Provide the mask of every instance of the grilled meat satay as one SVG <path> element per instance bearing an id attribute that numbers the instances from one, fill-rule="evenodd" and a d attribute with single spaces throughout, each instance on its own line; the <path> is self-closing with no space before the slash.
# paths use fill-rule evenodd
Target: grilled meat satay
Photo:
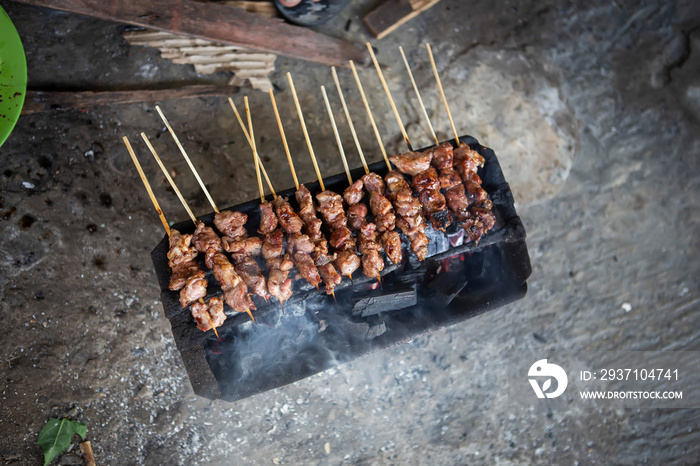
<path id="1" fill-rule="evenodd" d="M 392 199 L 398 217 L 397 221 L 397 225 L 409 239 L 411 249 L 419 260 L 424 260 L 427 254 L 427 246 L 429 241 L 425 232 L 426 224 L 422 212 L 419 200 L 413 196 L 413 192 L 402 174 L 395 170 L 390 170 L 385 177 L 388 191 Z"/>
<path id="2" fill-rule="evenodd" d="M 469 202 L 469 217 L 462 226 L 467 231 L 470 240 L 477 244 L 482 237 L 495 225 L 495 217 L 492 211 L 492 204 L 486 192 L 481 185 L 482 181 L 478 175 L 478 168 L 483 167 L 484 163 L 484 158 L 477 152 L 473 150 L 466 144 L 462 144 L 453 151 L 454 165 L 462 179 L 466 192 L 466 196 Z"/>
<path id="3" fill-rule="evenodd" d="M 401 240 L 397 232 L 393 231 L 396 224 L 396 216 L 394 208 L 390 200 L 386 197 L 387 193 L 386 183 L 379 175 L 370 172 L 362 177 L 365 188 L 370 194 L 370 208 L 374 216 L 374 222 L 377 226 L 377 230 L 381 235 L 381 243 L 390 260 L 395 264 L 400 263 L 402 259 Z"/>
<path id="4" fill-rule="evenodd" d="M 193 304 L 191 307 L 191 313 L 197 324 L 197 328 L 203 331 L 207 331 L 213 328 L 221 326 L 226 319 L 226 316 L 224 312 L 223 299 L 215 296 L 209 299 L 210 300 L 206 303 L 201 299 Z"/>
<path id="5" fill-rule="evenodd" d="M 311 194 L 305 186 L 301 183 L 295 194 L 296 199 L 300 207 L 299 214 L 304 223 L 304 231 L 314 245 L 313 254 L 313 259 L 324 282 L 326 294 L 333 294 L 335 287 L 342 281 L 342 277 L 338 273 L 332 262 L 334 258 L 329 255 L 328 246 L 328 242 L 321 232 L 322 221 L 317 216 L 313 201 Z"/>
<path id="6" fill-rule="evenodd" d="M 347 219 L 343 207 L 343 200 L 341 196 L 331 191 L 326 190 L 317 194 L 316 199 L 318 203 L 318 210 L 321 214 L 331 230 L 330 246 L 334 249 L 336 256 L 334 263 L 337 270 L 343 275 L 351 277 L 353 272 L 359 268 L 361 260 L 355 251 L 355 241 L 350 231 L 347 226 Z"/>
<path id="7" fill-rule="evenodd" d="M 368 211 L 366 205 L 360 202 L 365 195 L 361 191 L 365 184 L 363 177 L 344 191 L 344 197 L 347 202 L 353 202 L 348 208 L 348 223 L 352 229 L 357 231 L 358 237 L 358 249 L 362 255 L 362 259 L 363 272 L 367 277 L 380 279 L 381 272 L 384 268 L 384 261 L 381 254 L 383 249 L 382 244 L 378 242 L 377 227 L 375 223 L 368 223 L 366 218 Z M 384 234 L 394 234 L 399 241 L 399 257 L 398 261 L 400 261 L 400 238 L 397 232 L 391 231 L 385 231 Z M 389 246 L 392 247 L 392 261 L 396 259 L 395 246 L 393 243 Z M 371 184 L 374 180 L 369 181 Z M 370 195 L 374 194 L 370 191 Z"/>
<path id="8" fill-rule="evenodd" d="M 182 234 L 177 230 L 171 228 L 171 234 L 169 240 L 170 249 L 167 255 L 172 273 L 170 278 L 169 289 L 173 291 L 180 291 L 180 301 L 181 307 L 185 308 L 197 300 L 206 296 L 207 282 L 205 278 L 206 274 L 194 259 L 197 255 L 197 251 L 191 244 L 193 235 Z"/>
<path id="9" fill-rule="evenodd" d="M 220 238 L 211 227 L 206 226 L 203 222 L 200 222 L 195 230 L 192 241 L 199 252 L 205 254 L 205 263 L 213 272 L 224 293 L 224 301 L 236 312 L 248 312 L 255 307 L 248 294 L 248 290 L 246 285 L 241 278 L 235 271 L 234 267 L 223 253 L 223 246 Z"/>
<path id="10" fill-rule="evenodd" d="M 318 287 L 322 280 L 309 252 L 304 252 L 306 244 L 309 240 L 308 236 L 301 233 L 304 224 L 300 217 L 295 213 L 287 200 L 283 196 L 278 196 L 273 202 L 273 206 L 281 227 L 287 235 L 288 241 L 292 240 L 288 252 L 289 252 L 299 275 L 305 279 L 311 286 Z M 293 246 L 299 246 L 301 250 L 295 251 Z"/>
<path id="11" fill-rule="evenodd" d="M 282 231 L 278 226 L 278 220 L 275 214 L 271 203 L 267 202 L 260 205 L 261 218 L 258 233 L 263 235 L 264 239 L 261 248 L 262 257 L 266 260 L 266 267 L 268 271 L 267 285 L 269 294 L 276 298 L 282 303 L 287 300 L 292 296 L 292 280 L 288 277 L 290 272 L 293 267 L 293 264 L 288 254 L 284 254 L 284 236 Z"/>
<path id="12" fill-rule="evenodd" d="M 457 224 L 463 226 L 464 222 L 468 220 L 470 216 L 469 207 L 469 202 L 466 195 L 464 185 L 457 171 L 454 167 L 453 152 L 453 147 L 448 141 L 431 149 L 432 155 L 432 164 L 439 174 L 439 180 L 441 188 L 445 191 L 445 198 Z"/>
<path id="13" fill-rule="evenodd" d="M 266 300 L 268 295 L 265 278 L 253 256 L 260 254 L 262 247 L 262 240 L 256 237 L 248 238 L 247 231 L 244 226 L 248 218 L 245 213 L 230 211 L 221 211 L 214 216 L 214 225 L 225 235 L 222 239 L 222 247 L 231 254 L 235 264 L 236 271 L 250 289 L 257 295 Z"/>
<path id="14" fill-rule="evenodd" d="M 444 231 L 452 222 L 452 213 L 448 210 L 445 197 L 440 191 L 440 183 L 437 172 L 431 165 L 433 154 L 432 150 L 422 152 L 407 152 L 390 157 L 391 162 L 395 164 L 400 172 L 413 176 L 411 187 L 417 192 L 425 218 L 429 220 L 434 229 Z"/>

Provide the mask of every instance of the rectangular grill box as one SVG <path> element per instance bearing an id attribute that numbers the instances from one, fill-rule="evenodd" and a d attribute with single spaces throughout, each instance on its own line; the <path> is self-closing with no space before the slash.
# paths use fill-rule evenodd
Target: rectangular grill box
<path id="1" fill-rule="evenodd" d="M 197 329 L 189 308 L 180 308 L 179 293 L 168 290 L 170 270 L 166 256 L 169 248 L 167 235 L 151 253 L 160 288 L 164 311 L 171 324 L 173 335 L 195 393 L 206 398 L 233 401 L 291 383 L 377 350 L 407 342 L 427 333 L 460 322 L 524 297 L 531 266 L 525 240 L 525 230 L 515 210 L 513 197 L 494 152 L 478 143 L 476 139 L 466 136 L 459 139 L 485 157 L 485 166 L 478 171 L 492 203 L 497 225 L 477 244 L 459 244 L 460 230 L 452 225 L 446 234 L 427 228 L 431 247 L 425 261 L 419 263 L 403 241 L 404 262 L 398 266 L 385 265 L 380 286 L 357 270 L 352 281 L 345 277 L 335 291 L 336 299 L 312 288 L 303 279 L 294 281 L 292 298 L 284 303 L 284 309 L 273 297 L 266 302 L 255 295 L 257 325 L 245 314 L 234 314 L 226 305 L 227 321 L 218 329 L 220 340 L 211 331 L 203 332 Z M 259 222 L 259 201 L 254 200 L 229 208 L 249 215 L 247 227 L 250 236 L 255 235 Z M 348 185 L 345 173 L 324 179 L 326 188 L 340 194 Z M 208 297 L 221 294 L 221 289 L 199 254 L 198 259 L 209 280 Z M 189 220 L 173 226 L 182 233 L 192 233 L 195 225 Z M 383 176 L 388 171 L 384 161 L 371 164 L 370 170 Z M 287 197 L 296 210 L 295 189 L 290 189 L 277 194 Z M 314 196 L 320 189 L 317 181 L 305 184 Z M 213 227 L 214 212 L 198 218 Z M 364 174 L 363 168 L 351 171 L 354 181 Z"/>

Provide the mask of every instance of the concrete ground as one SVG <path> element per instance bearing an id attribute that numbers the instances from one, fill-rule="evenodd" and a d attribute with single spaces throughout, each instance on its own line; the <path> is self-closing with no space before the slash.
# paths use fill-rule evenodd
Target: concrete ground
<path id="1" fill-rule="evenodd" d="M 168 220 L 181 221 L 187 216 L 149 158 L 138 134 L 144 130 L 178 176 L 176 180 L 197 215 L 211 210 L 154 111 L 154 102 L 67 110 L 24 116 L 0 151 L 0 319 L 4 328 L 0 340 L 0 459 L 7 464 L 39 464 L 42 456 L 35 437 L 48 418 L 65 416 L 85 422 L 99 464 L 696 464 L 700 459 L 699 409 L 631 409 L 616 405 L 583 405 L 571 395 L 565 404 L 543 404 L 530 393 L 508 397 L 513 365 L 530 366 L 523 353 L 556 359 L 558 353 L 594 350 L 700 350 L 700 9 L 696 1 L 444 1 L 381 41 L 373 40 L 415 146 L 431 144 L 396 48 L 404 45 L 440 139 L 451 138 L 422 43 L 431 42 L 459 130 L 495 150 L 511 183 L 527 233 L 533 271 L 526 299 L 402 346 L 376 353 L 293 384 L 231 404 L 194 396 L 162 310 L 149 253 L 164 233 L 120 138 L 126 134 L 135 145 Z M 227 75 L 197 76 L 192 68 L 163 61 L 155 50 L 128 46 L 121 25 L 0 0 L 16 25 L 25 46 L 32 90 L 130 90 L 226 81 Z M 221 207 L 256 197 L 252 156 L 224 98 L 204 98 L 160 103 Z M 273 78 L 301 180 L 314 179 L 284 74 L 291 70 L 299 89 L 323 175 L 343 170 L 318 89 L 324 83 L 336 99 L 328 68 L 280 57 Z M 276 187 L 292 186 L 267 95 L 244 88 L 234 99 L 250 96 L 261 151 Z M 400 134 L 374 72 L 361 72 L 389 151 L 402 150 Z M 357 1 L 321 30 L 363 43 L 369 37 L 359 19 L 376 1 Z M 362 141 L 372 160 L 380 158 L 348 70 L 340 71 Z M 57 464 L 81 464 L 76 446 Z M 343 129 L 345 147 L 353 148 L 349 133 Z"/>

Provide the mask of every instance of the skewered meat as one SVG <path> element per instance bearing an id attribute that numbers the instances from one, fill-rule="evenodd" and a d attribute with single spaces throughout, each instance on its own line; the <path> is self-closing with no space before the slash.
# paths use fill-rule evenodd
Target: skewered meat
<path id="1" fill-rule="evenodd" d="M 361 201 L 364 196 L 363 190 L 364 186 L 362 179 L 359 179 L 356 181 L 343 192 L 343 198 L 349 206 L 357 205 Z"/>
<path id="2" fill-rule="evenodd" d="M 342 277 L 336 270 L 334 266 L 330 261 L 328 263 L 318 266 L 318 271 L 323 280 L 325 286 L 325 290 L 326 294 L 333 294 L 334 288 L 342 281 Z"/>
<path id="3" fill-rule="evenodd" d="M 228 252 L 234 255 L 237 254 L 245 254 L 251 256 L 256 256 L 261 254 L 263 244 L 263 240 L 258 237 L 251 237 L 243 239 L 234 239 L 227 236 L 222 238 L 223 248 Z"/>
<path id="4" fill-rule="evenodd" d="M 401 172 L 415 177 L 429 168 L 431 163 L 432 155 L 431 151 L 417 152 L 413 152 L 411 151 L 406 153 L 395 155 L 389 158 L 390 160 Z"/>
<path id="5" fill-rule="evenodd" d="M 247 236 L 247 232 L 244 226 L 247 220 L 248 216 L 243 213 L 235 211 L 225 210 L 216 214 L 214 218 L 214 224 L 219 231 L 225 236 L 236 238 Z"/>
<path id="6" fill-rule="evenodd" d="M 207 282 L 205 278 L 206 274 L 197 266 L 196 272 L 193 268 L 193 273 L 187 277 L 186 282 L 180 293 L 180 301 L 181 307 L 185 308 L 186 307 L 195 301 L 206 296 L 207 292 Z"/>
<path id="7" fill-rule="evenodd" d="M 359 230 L 366 221 L 365 218 L 367 216 L 368 210 L 366 205 L 361 203 L 355 203 L 357 204 L 350 205 L 348 209 L 348 223 L 349 227 L 353 230 Z"/>
<path id="8" fill-rule="evenodd" d="M 296 199 L 300 207 L 299 214 L 305 225 L 304 233 L 308 235 L 311 240 L 315 242 L 324 238 L 321 232 L 322 221 L 316 216 L 316 212 L 311 194 L 306 187 L 302 184 L 295 193 Z"/>
<path id="9" fill-rule="evenodd" d="M 198 264 L 193 260 L 184 263 L 172 269 L 169 286 L 169 290 L 176 291 L 181 290 L 186 284 L 188 278 L 194 274 L 201 270 Z M 205 278 L 203 274 L 201 278 Z"/>
<path id="10" fill-rule="evenodd" d="M 235 269 L 238 274 L 243 280 L 247 286 L 252 292 L 261 297 L 266 298 L 268 293 L 266 285 L 266 281 L 258 264 L 250 255 L 244 254 L 234 254 Z"/>
<path id="11" fill-rule="evenodd" d="M 353 272 L 359 268 L 361 262 L 355 251 L 355 241 L 350 231 L 347 227 L 347 218 L 343 209 L 343 200 L 341 196 L 336 193 L 326 190 L 316 195 L 318 206 L 318 210 L 321 214 L 331 230 L 331 236 L 329 242 L 331 246 L 335 250 L 336 258 L 334 262 L 337 270 L 342 274 L 351 277 Z"/>
<path id="12" fill-rule="evenodd" d="M 310 254 L 314 251 L 315 247 L 311 241 L 308 235 L 298 233 L 288 237 L 288 245 L 290 250 L 294 252 L 298 252 L 306 254 Z"/>
<path id="13" fill-rule="evenodd" d="M 197 250 L 191 246 L 192 239 L 192 235 L 186 234 L 181 234 L 177 229 L 171 229 L 171 234 L 169 240 L 169 244 L 170 248 L 167 257 L 169 261 L 169 266 L 173 269 L 179 265 L 193 260 L 197 254 Z"/>
<path id="14" fill-rule="evenodd" d="M 455 222 L 461 226 L 470 218 L 469 206 L 469 202 L 466 195 L 464 186 L 458 172 L 454 169 L 453 154 L 453 148 L 450 143 L 444 143 L 430 150 L 433 153 L 432 164 L 439 172 L 439 180 L 441 188 L 445 191 L 445 199 L 454 217 Z"/>
<path id="15" fill-rule="evenodd" d="M 433 167 L 430 167 L 423 172 L 418 174 L 413 178 L 412 183 L 414 190 L 418 192 L 418 196 L 421 203 L 424 215 L 429 219 L 434 229 L 444 231 L 452 222 L 452 214 L 447 208 L 445 197 L 440 191 L 440 185 L 437 172 Z"/>
<path id="16" fill-rule="evenodd" d="M 304 225 L 301 219 L 293 210 L 287 199 L 279 195 L 273 202 L 273 205 L 279 222 L 286 234 L 291 235 L 296 233 L 300 233 Z"/>
<path id="17" fill-rule="evenodd" d="M 260 211 L 260 223 L 258 231 L 259 234 L 266 236 L 270 234 L 277 228 L 278 222 L 277 216 L 274 213 L 272 204 L 268 202 L 264 202 L 266 203 L 261 203 L 259 207 Z"/>
<path id="18" fill-rule="evenodd" d="M 263 242 L 262 247 L 262 255 L 265 260 L 268 261 L 274 258 L 280 257 L 283 253 L 284 247 L 283 240 L 284 242 L 284 236 L 282 230 L 278 228 L 266 236 Z"/>
<path id="19" fill-rule="evenodd" d="M 307 281 L 312 286 L 316 287 L 320 284 L 321 280 L 319 273 L 310 255 L 301 252 L 293 253 L 293 261 L 299 275 Z"/>
<path id="20" fill-rule="evenodd" d="M 391 261 L 395 264 L 399 264 L 402 260 L 402 247 L 400 235 L 395 231 L 386 231 L 381 235 L 381 239 L 384 250 Z"/>
<path id="21" fill-rule="evenodd" d="M 363 272 L 367 277 L 380 279 L 381 273 L 384 267 L 384 261 L 381 255 L 381 246 L 377 242 L 376 224 L 372 223 L 366 223 L 360 231 L 359 244 L 359 248 L 362 254 L 362 260 Z"/>
<path id="22" fill-rule="evenodd" d="M 370 207 L 375 217 L 375 221 L 378 231 L 382 232 L 387 231 L 392 231 L 395 227 L 395 217 L 394 210 L 389 200 L 383 195 L 379 194 L 376 192 L 372 192 L 370 196 Z"/>
<path id="23" fill-rule="evenodd" d="M 484 165 L 484 158 L 477 152 L 473 150 L 466 144 L 462 144 L 454 150 L 454 165 L 457 169 L 461 177 L 466 190 L 466 196 L 470 205 L 468 218 L 463 222 L 462 226 L 468 234 L 468 240 L 473 241 L 476 245 L 480 240 L 495 224 L 496 219 L 492 211 L 492 202 L 488 199 L 488 195 L 481 185 L 482 182 L 477 173 L 478 169 Z"/>
<path id="24" fill-rule="evenodd" d="M 363 181 L 365 189 L 368 193 L 375 192 L 382 195 L 386 194 L 386 186 L 384 181 L 378 174 L 371 172 L 364 175 L 361 179 Z"/>
<path id="25" fill-rule="evenodd" d="M 205 263 L 209 269 L 213 269 L 211 258 L 213 254 L 221 252 L 223 249 L 222 243 L 220 238 L 211 227 L 206 226 L 203 222 L 199 222 L 193 236 L 192 243 L 200 253 L 205 254 Z"/>
<path id="26" fill-rule="evenodd" d="M 385 177 L 388 191 L 394 203 L 398 217 L 397 224 L 408 238 L 411 244 L 411 249 L 419 260 L 424 260 L 428 251 L 428 239 L 425 233 L 425 222 L 421 212 L 421 206 L 419 201 L 415 198 L 407 182 L 404 178 L 402 174 L 395 170 L 390 170 Z"/>
<path id="27" fill-rule="evenodd" d="M 224 314 L 223 301 L 221 297 L 216 297 L 216 296 L 209 299 L 208 303 L 204 303 L 202 299 L 194 303 L 191 307 L 191 313 L 197 324 L 197 328 L 203 331 L 207 331 L 213 328 L 221 326 L 226 319 L 226 315 Z"/>

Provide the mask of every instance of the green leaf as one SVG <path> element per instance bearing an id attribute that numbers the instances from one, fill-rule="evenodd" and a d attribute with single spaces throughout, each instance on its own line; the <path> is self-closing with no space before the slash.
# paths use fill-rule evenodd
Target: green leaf
<path id="1" fill-rule="evenodd" d="M 79 422 L 66 419 L 57 419 L 53 418 L 48 421 L 41 430 L 37 439 L 37 443 L 42 449 L 45 459 L 44 466 L 48 465 L 56 456 L 66 451 L 70 444 L 73 436 L 77 433 L 83 439 L 85 439 L 87 430 L 86 425 Z"/>

